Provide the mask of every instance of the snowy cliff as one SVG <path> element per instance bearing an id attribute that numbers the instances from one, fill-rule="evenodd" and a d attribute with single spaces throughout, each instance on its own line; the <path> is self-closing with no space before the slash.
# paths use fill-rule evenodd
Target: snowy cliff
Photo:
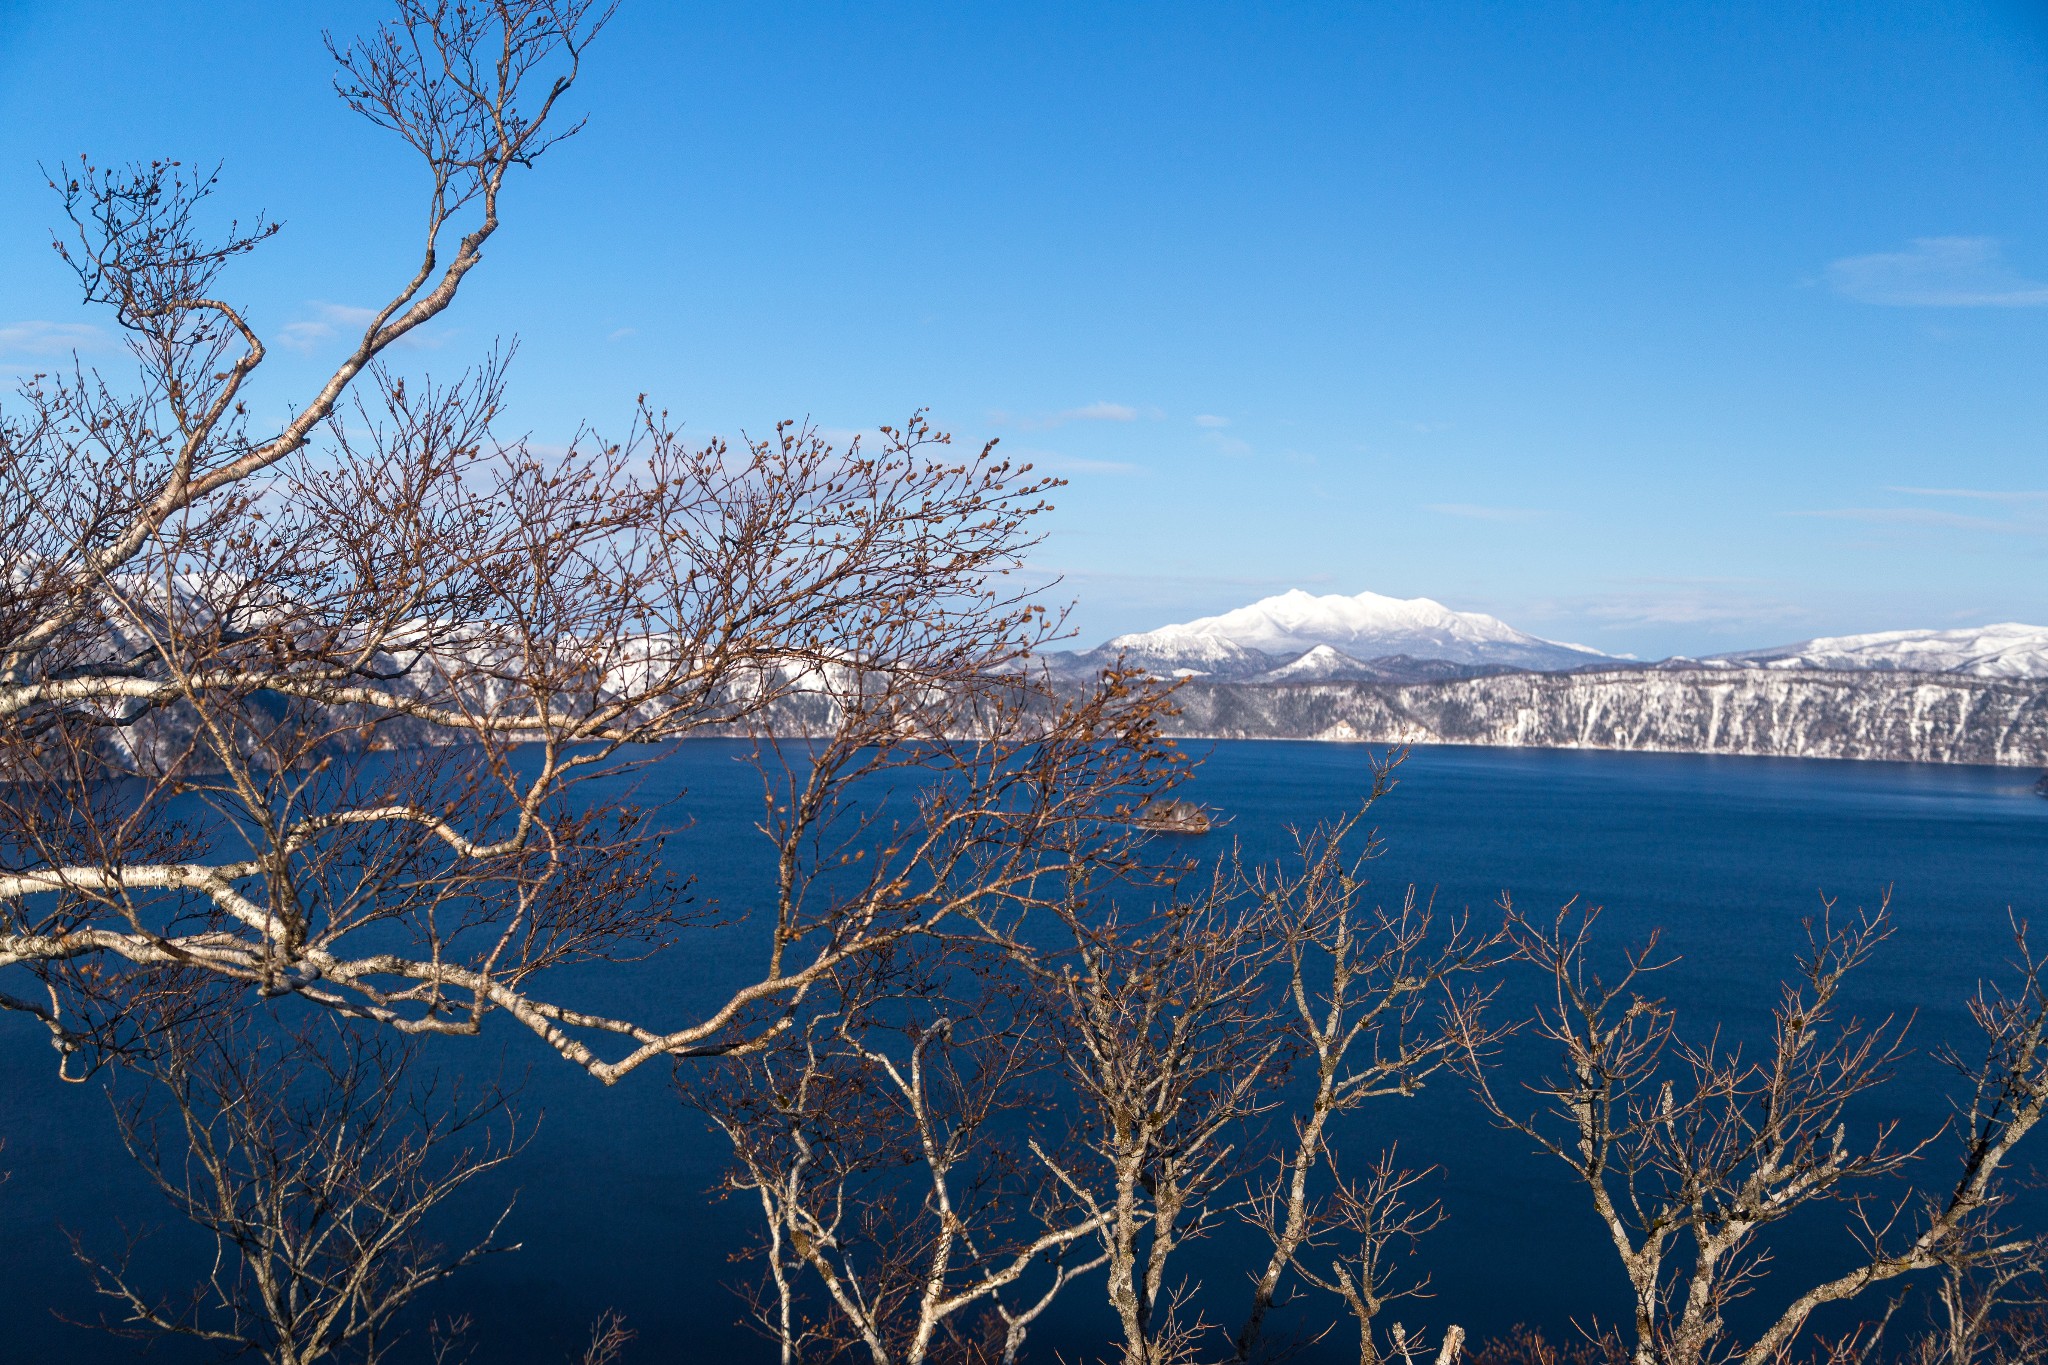
<path id="1" fill-rule="evenodd" d="M 1172 727 L 1182 737 L 1349 740 L 1385 743 L 1439 743 L 2048 766 L 2048 688 L 2036 681 L 1903 671 L 1668 667 L 1555 674 L 1530 672 L 1409 684 L 1351 681 L 1241 684 L 1191 681 L 1176 694 L 1183 712 Z"/>
<path id="2" fill-rule="evenodd" d="M 1177 733 L 1187 737 L 1312 739 L 1585 748 L 2048 766 L 2048 628 L 2011 623 L 1952 630 L 1906 630 L 1825 638 L 1708 658 L 1639 663 L 1531 635 L 1483 613 L 1456 611 L 1428 598 L 1317 595 L 1295 590 L 1210 617 L 1118 637 L 1090 651 L 1045 656 L 1050 674 L 1077 685 L 1116 662 L 1182 681 Z"/>

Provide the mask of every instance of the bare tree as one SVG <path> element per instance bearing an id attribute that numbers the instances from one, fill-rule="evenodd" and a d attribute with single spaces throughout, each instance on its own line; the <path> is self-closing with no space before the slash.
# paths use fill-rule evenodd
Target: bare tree
<path id="1" fill-rule="evenodd" d="M 1193 1358 L 1212 1332 L 1175 1254 L 1238 1216 L 1262 1231 L 1271 1253 L 1252 1275 L 1252 1305 L 1226 1352 L 1239 1362 L 1273 1352 L 1268 1314 L 1291 1295 L 1290 1276 L 1337 1293 L 1359 1320 L 1361 1352 L 1374 1359 L 1373 1318 L 1392 1296 L 1385 1249 L 1425 1230 L 1434 1214 L 1402 1203 L 1416 1178 L 1383 1155 L 1363 1186 L 1337 1176 L 1331 1125 L 1375 1098 L 1411 1095 L 1454 1059 L 1488 1049 L 1492 1036 L 1478 1022 L 1488 991 L 1468 984 L 1491 965 L 1499 936 L 1473 935 L 1463 921 L 1441 924 L 1409 893 L 1395 910 L 1370 903 L 1364 871 L 1378 843 L 1362 840 L 1356 816 L 1304 835 L 1289 870 L 1248 866 L 1235 853 L 1221 860 L 1206 883 L 1150 914 L 1135 914 L 1116 902 L 1134 889 L 1071 880 L 1065 898 L 1048 906 L 1059 937 L 1010 935 L 1010 961 L 1035 987 L 1062 1061 L 1071 1129 L 1062 1143 L 1033 1141 L 1052 1207 L 1095 1224 L 1107 1259 L 1105 1292 L 1122 1330 L 1121 1356 L 1134 1365 Z M 1342 1236 L 1358 1250 L 1310 1268 Z M 1275 1141 L 1270 1125 L 1285 1113 L 1292 1135 Z M 1391 787 L 1391 763 L 1378 770 L 1375 797 Z"/>
<path id="2" fill-rule="evenodd" d="M 1394 1258 L 1400 1250 L 1412 1251 L 1415 1243 L 1442 1222 L 1442 1211 L 1434 1202 L 1408 1202 L 1426 1175 L 1398 1167 L 1391 1149 L 1369 1168 L 1363 1179 L 1345 1181 L 1329 1161 L 1332 1189 L 1319 1219 L 1330 1240 L 1348 1233 L 1351 1245 L 1332 1259 L 1327 1272 L 1296 1260 L 1291 1267 L 1306 1283 L 1337 1296 L 1353 1318 L 1360 1365 L 1379 1365 L 1389 1357 L 1379 1340 L 1378 1318 L 1383 1309 L 1400 1299 L 1424 1295 L 1427 1282 L 1402 1278 Z M 1395 1354 L 1406 1357 L 1423 1344 L 1396 1321 L 1388 1334 Z M 1442 1357 L 1447 1363 L 1457 1360 L 1462 1331 L 1454 1325 L 1443 1338 Z"/>
<path id="3" fill-rule="evenodd" d="M 1907 1365 L 2016 1365 L 2048 1358 L 2048 1238 L 2015 1238 L 2008 1229 L 1989 1226 L 1979 1229 L 1971 1244 L 1944 1266 L 1934 1292 L 1933 1323 L 1901 1355 Z M 1850 1338 L 1854 1356 L 1838 1348 L 1829 1352 L 1830 1359 L 1873 1359 L 1885 1325 L 1882 1319 Z"/>
<path id="4" fill-rule="evenodd" d="M 764 1271 L 754 1317 L 789 1361 L 850 1351 L 877 1362 L 1017 1360 L 1032 1325 L 1071 1279 L 1101 1265 L 1100 1220 L 1047 1198 L 1027 1149 L 1039 1113 L 1053 1100 L 1044 1083 L 1051 1058 L 1027 1001 L 983 946 L 955 944 L 951 952 L 873 954 L 808 996 L 804 1027 L 740 1062 L 685 1077 L 685 1093 L 728 1137 L 736 1158 L 727 1188 L 762 1205 Z"/>
<path id="5" fill-rule="evenodd" d="M 1512 920 L 1520 954 L 1543 974 L 1556 1002 L 1536 1013 L 1534 1030 L 1560 1050 L 1561 1073 L 1528 1086 L 1548 1110 L 1526 1115 L 1495 1092 L 1482 1065 L 1472 1066 L 1481 1099 L 1492 1115 L 1568 1165 L 1582 1183 L 1626 1273 L 1635 1306 L 1625 1354 L 1638 1365 L 1681 1365 L 1726 1360 L 1763 1365 L 1788 1359 L 1814 1311 L 1918 1271 L 1946 1270 L 1943 1302 L 1955 1327 L 1945 1343 L 1929 1337 L 1930 1360 L 1986 1340 L 1992 1309 L 2035 1260 L 2031 1240 L 1997 1232 L 1990 1221 L 2004 1201 L 2001 1178 L 2014 1150 L 2048 1107 L 2047 989 L 2022 927 L 2016 926 L 2018 987 L 2009 994 L 1987 987 L 1971 1004 L 1987 1043 L 1980 1058 L 1949 1057 L 1970 1087 L 1953 1128 L 1961 1143 L 1960 1172 L 1946 1191 L 1914 1198 L 1901 1183 L 1912 1161 L 1935 1148 L 1938 1134 L 1902 1143 L 1894 1121 L 1855 1122 L 1850 1104 L 1888 1080 L 1903 1049 L 1902 1029 L 1889 1020 L 1870 1027 L 1841 1013 L 1844 981 L 1891 933 L 1885 909 L 1841 925 L 1826 917 L 1809 926 L 1810 947 L 1774 1012 L 1771 1043 L 1754 1060 L 1716 1034 L 1697 1044 L 1681 1037 L 1673 1010 L 1644 992 L 1660 961 L 1654 941 L 1628 954 L 1616 979 L 1604 980 L 1590 959 L 1594 915 L 1568 909 L 1552 924 Z M 1799 1211 L 1830 1206 L 1843 1210 L 1859 1246 L 1847 1271 L 1825 1276 L 1809 1265 L 1773 1266 L 1759 1238 Z M 1729 1304 L 1766 1286 L 1786 1295 L 1751 1341 L 1734 1339 L 1723 1317 Z M 1826 1359 L 1875 1359 L 1889 1313 L 1879 1322 L 1822 1348 Z"/>
<path id="6" fill-rule="evenodd" d="M 1894 1328 L 1909 1295 L 1894 1295 L 1879 1315 L 1833 1337 L 1817 1334 L 1814 1344 L 1802 1354 L 1817 1365 L 1875 1365 L 1884 1360 L 1906 1365 L 2016 1365 L 2041 1360 L 2048 1351 L 2048 1295 L 2044 1295 L 2043 1265 L 2048 1263 L 2048 1246 L 2042 1238 L 2016 1239 L 2008 1229 L 1988 1225 L 1978 1228 L 1962 1252 L 1944 1265 L 1928 1304 L 1927 1325 L 1917 1333 Z"/>
<path id="7" fill-rule="evenodd" d="M 613 1310 L 606 1310 L 593 1325 L 590 1340 L 582 1355 L 578 1357 L 578 1365 L 615 1365 L 636 1335 L 626 1324 L 623 1316 Z"/>
<path id="8" fill-rule="evenodd" d="M 983 450 L 956 458 L 921 418 L 845 450 L 793 425 L 764 440 L 691 444 L 647 405 L 622 442 L 582 435 L 560 456 L 502 434 L 508 355 L 442 385 L 395 373 L 389 351 L 448 310 L 499 224 L 510 177 L 570 134 L 563 105 L 610 10 L 586 0 L 397 1 L 396 19 L 336 56 L 341 97 L 418 152 L 427 169 L 420 257 L 313 396 L 276 429 L 257 426 L 246 393 L 267 352 L 246 312 L 222 299 L 226 268 L 277 230 L 268 222 L 203 229 L 215 177 L 163 161 L 116 171 L 65 165 L 51 177 L 75 233 L 58 250 L 125 331 L 138 373 L 132 392 L 85 370 L 30 378 L 0 422 L 0 712 L 0 1006 L 40 1017 L 66 1057 L 123 1042 L 140 968 L 189 969 L 413 1033 L 476 1033 L 500 1013 L 605 1082 L 655 1058 L 756 1045 L 800 992 L 861 952 L 934 927 L 1080 849 L 1168 779 L 1158 689 L 1127 675 L 1067 702 L 1034 681 L 1029 655 L 1060 628 L 1014 579 L 1052 484 Z M 692 733 L 809 735 L 784 769 L 795 789 L 768 820 L 784 860 L 758 979 L 693 1019 L 635 1021 L 554 1000 L 537 984 L 556 965 L 657 952 L 687 925 L 659 814 L 595 789 Z M 819 832 L 855 786 L 891 839 L 865 888 L 814 895 Z"/>
<path id="9" fill-rule="evenodd" d="M 1630 1359 L 1630 1349 L 1617 1332 L 1611 1328 L 1597 1333 L 1584 1331 L 1563 1344 L 1552 1342 L 1541 1331 L 1519 1324 L 1505 1336 L 1492 1339 L 1478 1345 L 1471 1355 L 1472 1365 L 1620 1365 Z"/>
<path id="10" fill-rule="evenodd" d="M 1071 1141 L 1035 1149 L 1054 1185 L 1076 1209 L 1101 1223 L 1108 1257 L 1105 1290 L 1120 1327 L 1122 1358 L 1131 1365 L 1183 1359 L 1208 1328 L 1203 1318 L 1187 1313 L 1187 1285 L 1171 1276 L 1180 1246 L 1209 1232 L 1230 1207 L 1233 1181 L 1246 1167 L 1238 1141 L 1246 1123 L 1273 1108 L 1287 1040 L 1278 1025 L 1280 1010 L 1266 979 L 1282 950 L 1272 910 L 1232 898 L 1228 868 L 1203 892 L 1146 916 L 1073 898 L 1062 917 L 1072 951 L 1038 976 L 1055 1003 L 1059 1043 L 1078 1112 Z"/>
<path id="11" fill-rule="evenodd" d="M 213 1010 L 153 1031 L 151 1052 L 128 1061 L 150 1083 L 115 1092 L 115 1116 L 128 1149 L 178 1214 L 211 1236 L 212 1272 L 184 1298 L 154 1294 L 138 1283 L 128 1256 L 112 1261 L 93 1256 L 75 1236 L 73 1251 L 89 1269 L 96 1291 L 114 1306 L 101 1325 L 124 1336 L 193 1338 L 283 1365 L 382 1360 L 399 1337 L 398 1318 L 421 1292 L 492 1252 L 514 1249 L 497 1238 L 509 1204 L 476 1240 L 451 1251 L 432 1238 L 433 1225 L 465 1185 L 509 1160 L 521 1144 L 504 1091 L 491 1086 L 464 1092 L 409 1072 L 416 1045 L 386 1035 L 356 1032 L 318 1015 L 289 1030 L 245 1011 Z"/>
<path id="12" fill-rule="evenodd" d="M 1435 1074 L 1469 1056 L 1486 1052 L 1501 1033 L 1481 1019 L 1493 988 L 1482 979 L 1499 963 L 1503 932 L 1475 933 L 1464 916 L 1442 925 L 1410 887 L 1394 911 L 1369 899 L 1368 863 L 1381 849 L 1369 835 L 1354 855 L 1346 847 L 1357 838 L 1364 811 L 1299 839 L 1299 871 L 1283 877 L 1263 868 L 1253 876 L 1249 894 L 1281 909 L 1290 1023 L 1311 1079 L 1307 1095 L 1291 1099 L 1293 1140 L 1275 1156 L 1276 1174 L 1248 1201 L 1248 1211 L 1271 1243 L 1272 1255 L 1254 1282 L 1252 1307 L 1236 1339 L 1236 1360 L 1249 1360 L 1260 1345 L 1266 1319 L 1290 1272 L 1342 1299 L 1358 1327 L 1360 1361 L 1373 1365 L 1383 1357 L 1373 1337 L 1375 1316 L 1390 1300 L 1421 1292 L 1422 1285 L 1396 1286 L 1389 1254 L 1396 1245 L 1411 1244 L 1440 1219 L 1434 1204 L 1408 1202 L 1422 1176 L 1396 1167 L 1391 1150 L 1378 1155 L 1363 1181 L 1344 1181 L 1336 1172 L 1330 1124 L 1376 1098 L 1414 1096 Z M 1303 1264 L 1340 1236 L 1354 1249 L 1323 1267 Z M 1375 769 L 1374 801 L 1392 788 L 1392 761 Z M 1319 1172 L 1328 1178 L 1327 1194 L 1316 1187 Z"/>

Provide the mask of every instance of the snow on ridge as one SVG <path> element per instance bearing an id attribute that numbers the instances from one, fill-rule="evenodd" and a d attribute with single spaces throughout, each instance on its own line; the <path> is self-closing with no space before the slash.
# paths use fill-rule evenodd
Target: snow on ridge
<path id="1" fill-rule="evenodd" d="M 1742 652 L 1703 660 L 1707 666 L 1782 669 L 1841 669 L 1950 673 L 1984 677 L 2048 677 L 2048 627 L 2011 622 L 1950 630 L 1912 629 L 1818 638 L 1774 648 Z"/>
<path id="2" fill-rule="evenodd" d="M 1372 676 L 1372 671 L 1364 661 L 1355 659 L 1327 644 L 1318 644 L 1292 661 L 1259 675 L 1257 681 L 1311 681 L 1356 676 Z"/>

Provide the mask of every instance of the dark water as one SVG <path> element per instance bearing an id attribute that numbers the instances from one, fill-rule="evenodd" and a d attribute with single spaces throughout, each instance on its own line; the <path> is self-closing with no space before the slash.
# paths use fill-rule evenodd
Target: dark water
<path id="1" fill-rule="evenodd" d="M 1505 890 L 1526 910 L 1551 910 L 1573 897 L 1608 907 L 1605 939 L 1614 946 L 1659 926 L 1679 959 L 1661 989 L 1689 1018 L 1723 1018 L 1739 1033 L 1759 1026 L 1824 894 L 1848 909 L 1890 896 L 1899 931 L 1860 976 L 1856 1006 L 1867 1016 L 1912 1011 L 1919 1043 L 1967 1036 L 1961 1001 L 2008 956 L 2007 913 L 2048 920 L 2048 803 L 2032 795 L 2033 772 L 1906 765 L 1439 748 L 1415 751 L 1374 819 L 1388 844 L 1375 876 L 1390 899 L 1412 880 L 1445 907 L 1484 913 Z M 475 1267 L 437 1296 L 434 1311 L 468 1311 L 483 1325 L 480 1361 L 562 1361 L 601 1308 L 617 1307 L 640 1334 L 628 1361 L 770 1359 L 763 1344 L 736 1326 L 727 1253 L 741 1242 L 753 1210 L 710 1198 L 720 1152 L 654 1068 L 605 1090 L 515 1037 L 441 1051 L 450 1066 L 530 1070 L 523 1105 L 546 1116 L 514 1177 L 520 1199 L 508 1229 L 526 1248 Z M 1412 1325 L 1459 1321 L 1482 1337 L 1521 1321 L 1554 1327 L 1622 1307 L 1612 1255 L 1559 1166 L 1491 1127 L 1455 1082 L 1418 1098 L 1366 1111 L 1339 1136 L 1355 1160 L 1397 1141 L 1405 1163 L 1443 1167 L 1434 1188 L 1449 1216 L 1416 1256 L 1435 1296 L 1395 1312 Z M 121 1155 L 96 1087 L 59 1084 L 44 1040 L 18 1018 L 0 1020 L 0 1236 L 0 1361 L 130 1359 L 134 1349 L 57 1320 L 96 1314 L 60 1229 L 116 1250 L 127 1228 L 161 1225 L 165 1215 Z M 1352 746 L 1248 743 L 1215 746 L 1196 777 L 1194 796 L 1231 814 L 1230 833 L 1257 857 L 1283 853 L 1286 828 L 1346 812 L 1369 786 L 1366 753 Z M 686 791 L 696 825 L 676 848 L 706 899 L 741 910 L 765 865 L 748 823 L 758 800 L 752 774 L 726 745 L 691 746 L 647 784 L 650 798 Z M 686 949 L 647 969 L 574 983 L 623 1013 L 676 1018 L 740 977 L 747 964 Z M 1945 1113 L 1935 1068 L 1923 1058 L 1908 1065 L 1883 1102 L 1917 1132 L 1937 1127 Z M 1104 1341 L 1091 1309 L 1046 1327 L 1039 1359 Z M 1242 1276 L 1218 1243 L 1188 1265 L 1223 1294 L 1218 1312 L 1232 1318 Z M 206 1250 L 167 1228 L 143 1253 L 188 1277 L 203 1267 Z M 1826 1233 L 1793 1234 L 1786 1253 L 1820 1262 L 1834 1249 Z M 1338 1338 L 1316 1358 L 1356 1358 Z"/>

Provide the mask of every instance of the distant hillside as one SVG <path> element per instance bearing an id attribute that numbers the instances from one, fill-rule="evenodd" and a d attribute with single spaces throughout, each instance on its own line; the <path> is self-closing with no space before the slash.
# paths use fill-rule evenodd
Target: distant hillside
<path id="1" fill-rule="evenodd" d="M 1187 683 L 1176 694 L 1184 712 L 1170 727 L 1180 737 L 1468 744 L 2039 766 L 2048 766 L 2048 683 L 2026 680 L 1880 670 L 1682 668 L 1660 667 L 1564 674 L 1527 672 L 1429 682 Z"/>
<path id="2" fill-rule="evenodd" d="M 1981 627 L 1945 630 L 1906 630 L 1814 639 L 1787 646 L 1739 653 L 1701 661 L 1716 666 L 1786 669 L 1862 669 L 1954 673 L 1985 677 L 2048 677 L 2048 629 L 2017 623 L 2003 623 Z"/>

